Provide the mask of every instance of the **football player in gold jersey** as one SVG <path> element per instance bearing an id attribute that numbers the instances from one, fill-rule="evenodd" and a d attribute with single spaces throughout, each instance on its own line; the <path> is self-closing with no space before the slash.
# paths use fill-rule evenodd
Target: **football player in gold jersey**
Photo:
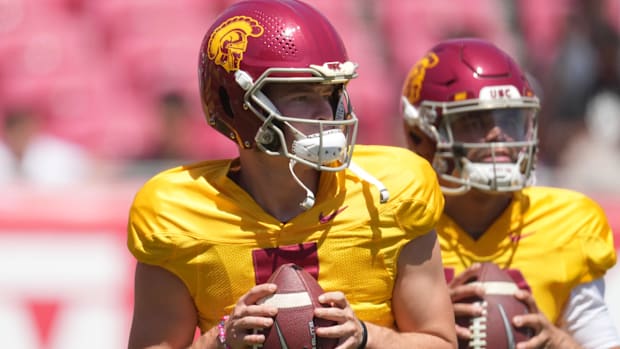
<path id="1" fill-rule="evenodd" d="M 355 145 L 357 122 L 346 91 L 347 83 L 356 76 L 356 64 L 349 61 L 342 41 L 330 23 L 312 7 L 295 0 L 254 0 L 235 3 L 219 16 L 204 37 L 199 58 L 200 93 L 207 122 L 239 146 L 239 158 L 206 161 L 167 170 L 153 177 L 138 191 L 129 215 L 128 247 L 137 260 L 134 313 L 128 348 L 249 348 L 265 342 L 261 329 L 271 327 L 277 308 L 256 302 L 274 293 L 275 285 L 265 283 L 275 268 L 285 263 L 297 263 L 314 276 L 326 292 L 318 300 L 327 306 L 316 310 L 315 316 L 335 321 L 337 325 L 316 329 L 316 336 L 341 339 L 338 348 L 455 348 L 454 316 L 441 262 L 439 245 L 433 229 L 443 210 L 444 199 L 433 170 L 426 160 L 407 149 Z M 202 333 L 194 340 L 196 327 Z"/>
<path id="2" fill-rule="evenodd" d="M 482 313 L 481 307 L 460 302 L 464 298 L 480 294 L 484 291 L 472 285 L 456 286 L 470 277 L 478 262 L 492 262 L 507 270 L 523 289 L 515 295 L 530 305 L 531 314 L 514 318 L 514 325 L 533 328 L 536 335 L 516 348 L 608 348 L 620 346 L 617 330 L 613 326 L 604 298 L 604 274 L 616 261 L 612 232 L 601 207 L 584 195 L 569 190 L 532 186 L 537 140 L 537 114 L 539 102 L 524 73 L 511 57 L 494 45 L 484 40 L 470 38 L 447 40 L 436 45 L 412 68 L 404 84 L 402 108 L 409 147 L 429 160 L 438 175 L 446 200 L 444 212 L 436 228 L 438 234 L 456 316 L 476 316 Z M 457 326 L 458 338 L 467 339 L 475 335 L 466 328 Z"/>

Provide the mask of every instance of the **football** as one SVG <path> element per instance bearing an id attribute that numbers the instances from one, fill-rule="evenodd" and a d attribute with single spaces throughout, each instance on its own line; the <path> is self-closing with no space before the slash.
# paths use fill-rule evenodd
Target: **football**
<path id="1" fill-rule="evenodd" d="M 473 282 L 482 285 L 485 290 L 484 299 L 476 298 L 463 300 L 466 302 L 478 302 L 485 308 L 485 314 L 479 317 L 471 318 L 457 318 L 456 322 L 461 326 L 469 328 L 472 334 L 470 341 L 459 339 L 459 349 L 484 349 L 488 348 L 499 349 L 512 349 L 516 347 L 516 343 L 529 339 L 533 334 L 532 329 L 518 328 L 512 325 L 512 318 L 517 315 L 529 313 L 527 305 L 514 297 L 514 293 L 519 289 L 509 274 L 494 264 L 486 262 L 482 264 L 475 276 L 465 282 Z"/>
<path id="2" fill-rule="evenodd" d="M 278 307 L 278 312 L 271 327 L 263 331 L 266 338 L 262 348 L 267 349 L 331 349 L 337 347 L 338 339 L 321 338 L 316 336 L 315 329 L 319 327 L 332 326 L 335 322 L 314 317 L 314 308 L 323 307 L 318 301 L 318 296 L 324 292 L 316 280 L 301 267 L 290 263 L 281 266 L 273 273 L 267 282 L 277 284 L 277 289 L 276 293 L 259 301 L 259 304 L 268 304 Z"/>

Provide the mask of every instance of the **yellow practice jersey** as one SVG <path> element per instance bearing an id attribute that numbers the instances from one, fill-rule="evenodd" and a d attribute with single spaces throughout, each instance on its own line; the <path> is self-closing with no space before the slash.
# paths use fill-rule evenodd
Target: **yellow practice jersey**
<path id="1" fill-rule="evenodd" d="M 314 275 L 324 291 L 343 291 L 360 319 L 390 327 L 394 326 L 391 304 L 391 295 L 396 275 L 397 259 L 402 247 L 409 241 L 432 230 L 442 213 L 444 201 L 434 172 L 427 162 L 408 150 L 394 147 L 356 145 L 353 161 L 384 184 L 390 192 L 390 200 L 383 204 L 379 203 L 379 192 L 375 186 L 362 180 L 350 170 L 322 173 L 314 207 L 284 224 L 267 213 L 243 190 L 226 176 L 233 160 L 207 161 L 162 172 L 147 182 L 137 194 L 131 209 L 128 230 L 128 247 L 138 261 L 163 267 L 176 275 L 184 282 L 192 296 L 199 314 L 200 326 L 203 332 L 216 325 L 221 316 L 230 313 L 237 300 L 254 285 L 265 282 L 277 266 L 289 262 L 297 263 Z"/>
<path id="2" fill-rule="evenodd" d="M 509 207 L 478 240 L 474 240 L 447 216 L 443 214 L 437 227 L 442 250 L 442 256 L 448 278 L 461 272 L 474 262 L 490 261 L 509 271 L 522 287 L 530 289 L 540 310 L 553 322 L 557 322 L 573 288 L 579 284 L 586 283 L 603 276 L 607 270 L 615 264 L 616 258 L 611 228 L 601 207 L 589 198 L 579 193 L 564 189 L 541 187 L 529 187 L 517 193 Z"/>

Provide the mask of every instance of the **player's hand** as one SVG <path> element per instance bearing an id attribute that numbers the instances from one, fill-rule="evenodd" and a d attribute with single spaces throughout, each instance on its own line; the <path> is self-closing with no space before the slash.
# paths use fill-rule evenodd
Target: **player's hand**
<path id="1" fill-rule="evenodd" d="M 516 298 L 526 303 L 530 312 L 529 314 L 516 316 L 513 318 L 513 322 L 516 327 L 525 327 L 530 328 L 534 331 L 535 335 L 527 341 L 518 343 L 516 349 L 535 349 L 539 348 L 543 349 L 577 349 L 581 348 L 566 332 L 555 326 L 548 320 L 544 314 L 539 311 L 534 299 L 532 295 L 528 292 L 520 289 L 515 295 Z"/>
<path id="2" fill-rule="evenodd" d="M 480 267 L 480 263 L 476 263 L 452 279 L 448 285 L 450 297 L 452 302 L 455 315 L 456 318 L 462 317 L 469 318 L 481 316 L 483 312 L 483 308 L 480 306 L 473 303 L 460 303 L 461 300 L 469 298 L 483 298 L 485 292 L 483 288 L 474 284 L 467 284 L 466 281 L 471 278 Z M 467 327 L 463 327 L 456 324 L 455 328 L 458 337 L 466 340 L 471 339 L 472 333 Z"/>
<path id="3" fill-rule="evenodd" d="M 362 341 L 363 335 L 363 328 L 346 298 L 342 292 L 327 292 L 318 297 L 319 302 L 329 306 L 324 308 L 317 308 L 314 313 L 316 317 L 337 322 L 337 325 L 326 327 L 320 327 L 316 329 L 316 335 L 321 337 L 332 338 L 340 338 L 339 344 L 335 349 L 353 349 L 358 348 Z"/>
<path id="4" fill-rule="evenodd" d="M 273 325 L 273 319 L 276 315 L 278 310 L 277 307 L 264 304 L 260 305 L 256 303 L 265 297 L 274 294 L 277 288 L 276 284 L 266 283 L 254 287 L 251 289 L 239 299 L 224 326 L 226 333 L 226 342 L 231 349 L 246 348 L 250 346 L 263 344 L 266 336 L 257 330 L 265 329 Z"/>

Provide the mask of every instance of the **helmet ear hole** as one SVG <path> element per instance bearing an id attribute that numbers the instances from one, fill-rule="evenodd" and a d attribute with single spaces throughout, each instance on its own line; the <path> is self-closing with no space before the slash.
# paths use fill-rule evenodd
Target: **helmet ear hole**
<path id="1" fill-rule="evenodd" d="M 407 141 L 411 150 L 412 150 L 430 162 L 433 158 L 436 150 L 436 143 L 427 136 L 423 131 L 416 127 L 409 126 L 407 129 Z"/>
<path id="2" fill-rule="evenodd" d="M 228 94 L 224 87 L 220 87 L 218 92 L 221 102 L 221 104 L 226 114 L 231 118 L 233 118 L 233 113 L 232 108 L 230 104 L 230 99 Z"/>
<path id="3" fill-rule="evenodd" d="M 414 131 L 409 131 L 409 136 L 413 144 L 417 146 L 421 145 L 421 144 L 423 141 L 422 135 Z"/>
<path id="4" fill-rule="evenodd" d="M 282 144 L 279 137 L 277 136 L 275 131 L 267 128 L 261 128 L 258 132 L 256 137 L 258 142 L 263 146 L 270 151 L 276 152 L 281 148 Z M 280 128 L 278 129 L 283 129 L 283 126 L 281 122 L 277 120 L 273 121 L 274 126 Z"/>

